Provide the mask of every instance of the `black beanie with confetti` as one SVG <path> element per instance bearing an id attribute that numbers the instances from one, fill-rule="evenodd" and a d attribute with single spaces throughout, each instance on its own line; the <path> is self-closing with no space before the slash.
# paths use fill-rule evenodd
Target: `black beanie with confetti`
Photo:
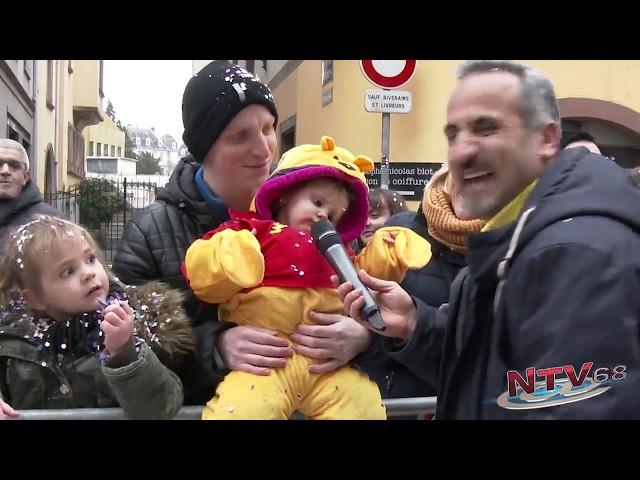
<path id="1" fill-rule="evenodd" d="M 183 140 L 189 151 L 198 162 L 202 162 L 211 147 L 231 120 L 244 108 L 253 104 L 263 104 L 275 118 L 274 129 L 277 124 L 278 115 L 273 96 L 269 88 L 256 77 L 244 69 L 227 61 L 221 60 L 215 60 L 199 71 L 188 83 L 185 89 L 182 102 L 182 113 L 184 129 Z"/>

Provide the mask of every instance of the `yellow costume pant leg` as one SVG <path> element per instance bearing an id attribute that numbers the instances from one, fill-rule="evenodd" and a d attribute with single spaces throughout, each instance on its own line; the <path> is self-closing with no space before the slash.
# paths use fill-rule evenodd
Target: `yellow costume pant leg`
<path id="1" fill-rule="evenodd" d="M 216 394 L 205 406 L 202 416 L 202 420 L 259 420 L 278 419 L 285 420 L 289 418 L 295 409 L 291 395 L 291 391 L 286 380 L 283 369 L 273 369 L 270 376 L 261 376 L 239 371 L 234 371 L 228 374 L 218 387 Z"/>
<path id="2" fill-rule="evenodd" d="M 229 419 L 250 420 L 288 419 L 297 410 L 309 419 L 382 420 L 386 419 L 386 413 L 378 387 L 364 374 L 353 368 L 345 366 L 336 371 L 321 375 L 308 373 L 308 368 L 312 361 L 304 356 L 294 354 L 283 369 L 273 369 L 270 376 L 260 376 L 237 371 L 229 373 L 219 386 L 214 397 L 208 402 L 203 411 L 202 419 L 207 420 Z"/>
<path id="3" fill-rule="evenodd" d="M 262 376 L 236 371 L 229 373 L 217 388 L 216 395 L 207 404 L 204 408 L 202 418 L 206 420 L 211 419 L 227 419 L 264 420 L 277 419 L 284 420 L 289 419 L 298 408 L 299 403 L 309 390 L 311 384 L 308 369 L 310 361 L 304 356 L 294 354 L 287 362 L 284 368 L 272 370 L 270 376 Z"/>
<path id="4" fill-rule="evenodd" d="M 386 420 L 386 410 L 382 402 L 380 391 L 376 384 L 369 379 L 366 375 L 352 367 L 345 366 L 333 372 L 321 375 L 311 374 L 315 379 L 311 389 L 300 404 L 299 411 L 309 419 L 358 420 Z"/>

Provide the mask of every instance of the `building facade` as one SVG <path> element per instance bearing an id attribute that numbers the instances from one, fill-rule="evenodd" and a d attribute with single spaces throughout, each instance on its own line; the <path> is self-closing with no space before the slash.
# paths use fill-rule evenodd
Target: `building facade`
<path id="1" fill-rule="evenodd" d="M 36 65 L 36 97 L 35 124 L 36 138 L 34 143 L 33 156 L 37 163 L 37 172 L 33 176 L 46 199 L 54 192 L 64 190 L 78 183 L 85 178 L 85 140 L 82 133 L 86 127 L 100 123 L 104 117 L 102 109 L 102 60 L 37 60 Z"/>
<path id="2" fill-rule="evenodd" d="M 105 115 L 103 122 L 86 128 L 83 134 L 85 141 L 85 149 L 84 153 L 85 157 L 124 157 L 125 153 L 125 133 L 124 129 L 120 129 L 113 119 Z"/>
<path id="3" fill-rule="evenodd" d="M 382 150 L 382 114 L 365 112 L 364 99 L 366 90 L 380 90 L 366 80 L 358 60 L 290 60 L 273 70 L 269 83 L 277 103 L 280 117 L 278 129 L 279 149 L 276 156 L 296 145 L 319 142 L 322 135 L 332 135 L 339 145 L 359 154 L 365 154 L 379 164 Z M 559 102 L 564 132 L 585 131 L 593 135 L 605 154 L 614 157 L 621 166 L 628 168 L 640 165 L 640 61 L 593 60 L 565 61 L 521 61 L 545 72 L 553 82 Z M 463 61 L 441 60 L 418 60 L 415 75 L 399 90 L 412 92 L 412 111 L 406 114 L 391 114 L 389 152 L 390 167 L 398 173 L 390 179 L 397 181 L 389 188 L 414 192 L 407 199 L 418 199 L 424 184 L 447 158 L 447 144 L 443 131 L 448 97 L 456 82 L 456 67 Z M 378 186 L 377 172 L 369 177 L 371 186 Z"/>
<path id="4" fill-rule="evenodd" d="M 149 129 L 128 125 L 125 129 L 133 145 L 133 151 L 137 154 L 145 152 L 149 153 L 155 158 L 159 160 L 159 164 L 162 170 L 162 175 L 169 176 L 182 156 L 180 152 L 186 150 L 184 145 L 180 144 L 170 135 L 166 134 L 158 137 L 153 127 Z"/>
<path id="5" fill-rule="evenodd" d="M 33 145 L 36 133 L 34 126 L 36 108 L 36 73 L 34 60 L 0 60 L 0 137 L 13 139 L 23 145 L 31 160 L 30 171 L 32 176 L 37 175 L 38 164 L 34 157 Z"/>
<path id="6" fill-rule="evenodd" d="M 86 165 L 87 177 L 99 175 L 128 176 L 136 176 L 136 164 L 138 160 L 120 157 L 100 156 L 86 156 Z"/>

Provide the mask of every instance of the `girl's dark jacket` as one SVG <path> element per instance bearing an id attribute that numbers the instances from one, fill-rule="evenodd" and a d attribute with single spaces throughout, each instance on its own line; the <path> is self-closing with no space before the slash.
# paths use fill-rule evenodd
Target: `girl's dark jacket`
<path id="1" fill-rule="evenodd" d="M 181 306 L 183 296 L 156 281 L 141 288 L 125 287 L 124 291 L 112 282 L 110 296 L 121 299 L 126 298 L 135 312 L 136 334 L 133 341 L 115 357 L 101 361 L 102 337 L 99 325 L 100 311 L 71 317 L 68 322 L 57 322 L 31 314 L 18 295 L 8 301 L 5 297 L 0 312 L 0 389 L 3 399 L 15 409 L 54 409 L 122 407 L 126 417 L 134 419 L 171 419 L 183 405 L 183 393 L 181 381 L 171 369 L 177 370 L 184 358 L 195 349 L 195 340 L 189 323 Z"/>

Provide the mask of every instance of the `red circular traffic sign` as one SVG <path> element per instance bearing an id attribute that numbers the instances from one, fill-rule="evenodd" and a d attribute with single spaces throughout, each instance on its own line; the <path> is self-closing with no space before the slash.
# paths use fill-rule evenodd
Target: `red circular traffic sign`
<path id="1" fill-rule="evenodd" d="M 410 80 L 415 72 L 417 60 L 361 60 L 360 65 L 363 73 L 370 82 L 379 87 L 389 89 L 399 88 Z"/>

